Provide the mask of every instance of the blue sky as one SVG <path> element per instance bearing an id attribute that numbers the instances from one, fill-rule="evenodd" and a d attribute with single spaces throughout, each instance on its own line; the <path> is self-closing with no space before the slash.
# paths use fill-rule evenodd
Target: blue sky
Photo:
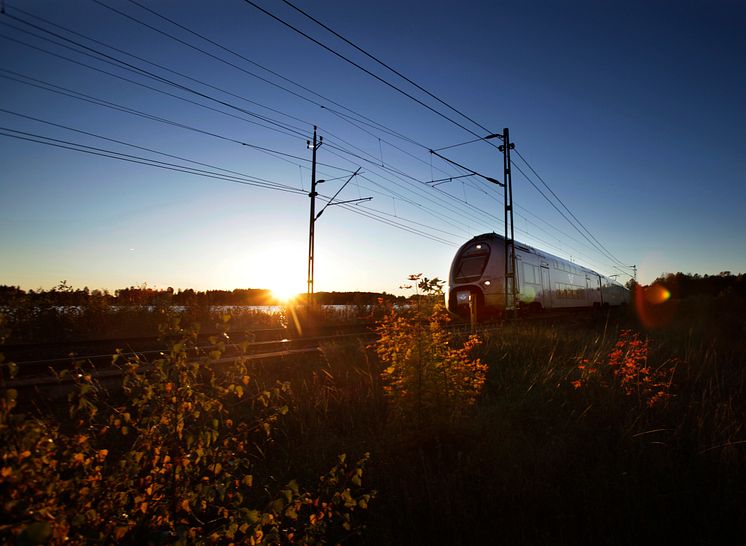
<path id="1" fill-rule="evenodd" d="M 363 173 L 348 184 L 338 199 L 374 198 L 367 203 L 329 208 L 316 224 L 316 290 L 396 290 L 411 272 L 446 278 L 453 252 L 471 236 L 488 231 L 502 232 L 502 193 L 480 178 L 462 178 L 431 188 L 427 181 L 464 174 L 427 151 L 474 139 L 473 135 L 376 80 L 240 0 L 198 2 L 137 0 L 141 4 L 243 56 L 238 58 L 126 0 L 7 1 L 0 34 L 0 162 L 0 283 L 47 289 L 63 279 L 76 286 L 112 289 L 142 283 L 163 288 L 305 287 L 311 153 L 305 146 L 316 124 L 326 143 L 318 149 L 320 192 L 330 198 L 358 166 Z M 296 5 L 495 133 L 508 126 L 518 151 L 607 252 L 598 251 L 518 171 L 514 170 L 517 239 L 608 274 L 620 273 L 617 265 L 637 265 L 641 282 L 649 282 L 663 272 L 746 272 L 746 120 L 745 5 L 737 1 L 645 2 L 358 2 L 297 0 Z M 359 53 L 280 0 L 254 2 L 482 136 L 484 131 Z M 18 131 L 181 165 L 185 159 L 211 165 L 190 167 L 264 179 L 283 186 L 280 191 L 131 163 L 22 140 Z M 477 171 L 502 180 L 502 158 L 492 145 L 478 142 L 440 152 Z M 72 45 L 21 22 L 34 24 L 199 92 L 194 94 L 71 49 Z M 148 119 L 35 87 L 28 83 L 61 89 L 149 115 Z M 233 64 L 224 63 L 124 17 L 134 17 Z M 45 53 L 34 46 L 141 84 L 132 83 Z M 547 196 L 547 189 L 514 154 L 515 162 Z M 50 122 L 134 145 L 140 149 L 54 126 Z M 240 144 L 252 144 L 296 157 L 266 153 Z"/>

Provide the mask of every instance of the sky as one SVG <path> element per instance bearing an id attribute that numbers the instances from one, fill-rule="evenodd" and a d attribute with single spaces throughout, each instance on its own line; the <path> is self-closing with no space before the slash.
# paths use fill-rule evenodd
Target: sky
<path id="1" fill-rule="evenodd" d="M 315 126 L 324 143 L 317 148 L 318 210 L 340 189 L 338 196 L 315 223 L 315 290 L 399 292 L 410 273 L 445 279 L 457 248 L 475 234 L 503 231 L 503 189 L 472 172 L 503 181 L 502 155 L 487 135 L 508 129 L 515 145 L 513 175 L 515 239 L 626 282 L 635 265 L 640 283 L 648 283 L 664 272 L 746 272 L 746 32 L 746 4 L 737 0 L 693 1 L 422 1 L 264 0 L 199 2 L 192 0 L 5 0 L 0 34 L 0 284 L 49 289 L 64 280 L 75 287 L 113 289 L 136 285 L 198 289 L 271 288 L 279 291 L 306 292 L 312 154 L 307 145 Z M 298 11 L 293 5 L 408 78 L 400 77 Z M 445 161 L 431 150 L 469 169 Z"/>

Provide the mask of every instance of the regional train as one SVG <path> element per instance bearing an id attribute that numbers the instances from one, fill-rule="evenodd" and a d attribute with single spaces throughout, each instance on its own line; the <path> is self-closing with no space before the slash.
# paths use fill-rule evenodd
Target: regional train
<path id="1" fill-rule="evenodd" d="M 622 284 L 594 271 L 527 245 L 514 241 L 516 297 L 513 302 L 512 285 L 508 285 L 507 309 L 535 311 L 549 309 L 615 306 L 630 303 L 630 293 Z M 461 246 L 452 262 L 446 299 L 449 311 L 465 318 L 475 317 L 479 320 L 503 314 L 506 309 L 505 257 L 506 239 L 494 232 L 476 236 Z"/>

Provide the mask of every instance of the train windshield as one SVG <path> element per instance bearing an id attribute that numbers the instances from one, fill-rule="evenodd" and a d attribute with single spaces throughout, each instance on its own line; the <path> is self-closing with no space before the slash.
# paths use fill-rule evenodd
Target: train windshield
<path id="1" fill-rule="evenodd" d="M 455 280 L 458 282 L 468 282 L 478 279 L 482 274 L 486 266 L 490 253 L 490 249 L 488 245 L 484 243 L 475 243 L 468 247 L 462 252 L 455 271 Z"/>

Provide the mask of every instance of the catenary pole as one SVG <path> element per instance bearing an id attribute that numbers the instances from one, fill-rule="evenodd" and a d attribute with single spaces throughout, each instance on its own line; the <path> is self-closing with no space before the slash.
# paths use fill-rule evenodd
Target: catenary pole
<path id="1" fill-rule="evenodd" d="M 307 290 L 307 306 L 309 310 L 313 307 L 314 291 L 314 232 L 316 215 L 315 210 L 315 200 L 317 195 L 316 188 L 317 183 L 316 176 L 316 160 L 317 150 L 321 145 L 323 141 L 323 137 L 317 137 L 317 127 L 314 125 L 313 144 L 307 140 L 307 146 L 312 149 L 311 191 L 309 192 L 310 201 L 309 240 L 308 261 Z"/>
<path id="2" fill-rule="evenodd" d="M 503 142 L 498 149 L 503 152 L 504 166 L 504 177 L 503 181 L 505 194 L 504 219 L 505 259 L 505 312 L 511 309 L 514 318 L 517 310 L 517 294 L 516 271 L 513 213 L 512 177 L 511 170 L 510 150 L 514 148 L 514 143 L 510 143 L 509 129 L 504 127 L 502 137 Z"/>

